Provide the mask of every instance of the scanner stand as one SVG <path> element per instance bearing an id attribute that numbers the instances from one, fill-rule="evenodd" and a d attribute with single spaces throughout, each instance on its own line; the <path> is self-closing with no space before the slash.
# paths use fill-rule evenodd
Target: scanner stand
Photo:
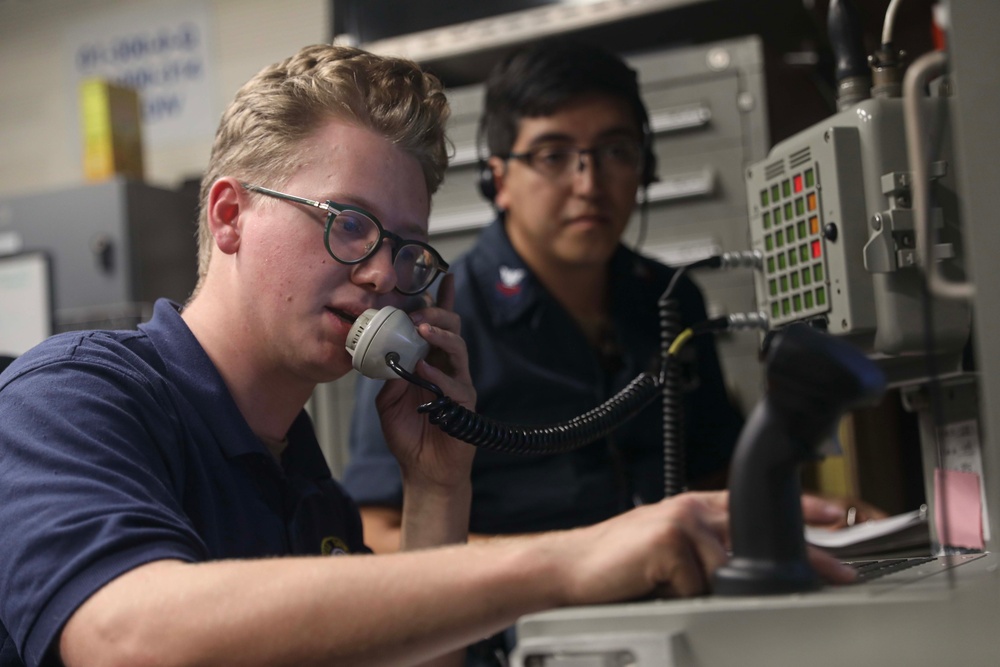
<path id="1" fill-rule="evenodd" d="M 885 379 L 878 367 L 853 345 L 804 324 L 793 324 L 779 331 L 772 340 L 767 353 L 767 391 L 741 432 L 731 467 L 729 504 L 733 555 L 729 563 L 715 572 L 713 590 L 716 595 L 733 596 L 784 594 L 818 589 L 822 583 L 807 560 L 799 479 L 801 464 L 817 457 L 820 445 L 834 429 L 843 413 L 854 408 L 875 403 L 885 390 Z"/>

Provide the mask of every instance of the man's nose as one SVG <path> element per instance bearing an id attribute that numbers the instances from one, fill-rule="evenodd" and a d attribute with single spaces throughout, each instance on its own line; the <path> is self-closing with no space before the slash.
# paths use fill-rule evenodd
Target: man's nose
<path id="1" fill-rule="evenodd" d="M 578 151 L 577 159 L 577 163 L 572 173 L 574 185 L 577 189 L 590 190 L 596 186 L 599 180 L 601 167 L 599 159 L 594 149 L 582 149 Z"/>
<path id="2" fill-rule="evenodd" d="M 382 294 L 392 291 L 397 286 L 397 278 L 393 263 L 393 252 L 390 244 L 384 242 L 377 251 L 358 264 L 354 265 L 352 272 L 352 278 L 357 284 L 368 285 L 377 293 Z"/>

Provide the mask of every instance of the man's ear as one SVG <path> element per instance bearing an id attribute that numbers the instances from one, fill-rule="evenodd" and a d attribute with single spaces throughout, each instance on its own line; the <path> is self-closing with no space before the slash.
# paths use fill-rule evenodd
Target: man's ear
<path id="1" fill-rule="evenodd" d="M 209 190 L 207 220 L 209 229 L 215 241 L 216 246 L 225 254 L 235 254 L 239 248 L 242 230 L 241 215 L 247 207 L 249 202 L 249 195 L 242 186 L 239 180 L 228 177 L 224 177 L 215 181 Z"/>
<path id="2" fill-rule="evenodd" d="M 486 163 L 492 172 L 495 191 L 495 195 L 493 202 L 497 210 L 503 211 L 508 208 L 509 197 L 506 192 L 505 185 L 506 162 L 497 156 L 491 156 Z"/>

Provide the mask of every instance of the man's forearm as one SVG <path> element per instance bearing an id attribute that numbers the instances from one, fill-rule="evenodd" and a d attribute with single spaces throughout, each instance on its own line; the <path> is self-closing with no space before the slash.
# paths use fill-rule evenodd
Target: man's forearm
<path id="1" fill-rule="evenodd" d="M 453 488 L 422 487 L 404 482 L 404 499 L 401 522 L 400 549 L 404 551 L 450 544 L 458 544 L 467 542 L 470 505 L 471 501 L 471 484 L 465 483 Z"/>
<path id="2" fill-rule="evenodd" d="M 336 664 L 413 665 L 456 650 L 513 622 L 519 615 L 555 604 L 554 583 L 559 569 L 546 564 L 546 559 L 530 555 L 531 545 L 513 542 L 505 545 L 491 545 L 485 557 L 476 557 L 463 547 L 385 556 L 354 556 L 298 558 L 189 564 L 161 560 L 136 569 L 105 586 L 80 607 L 65 628 L 60 647 L 65 665 L 178 665 L 203 664 L 286 665 Z"/>

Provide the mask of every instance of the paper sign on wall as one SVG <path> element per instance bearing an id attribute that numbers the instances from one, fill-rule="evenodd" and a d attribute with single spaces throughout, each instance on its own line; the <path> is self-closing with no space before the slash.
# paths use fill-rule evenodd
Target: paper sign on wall
<path id="1" fill-rule="evenodd" d="M 69 91 L 74 97 L 71 103 L 76 107 L 75 92 L 82 80 L 100 78 L 136 89 L 140 94 L 143 111 L 143 138 L 150 147 L 180 140 L 198 139 L 213 136 L 219 118 L 215 111 L 209 10 L 204 2 L 125 4 L 114 11 L 79 22 L 67 31 L 65 42 L 71 71 Z"/>

